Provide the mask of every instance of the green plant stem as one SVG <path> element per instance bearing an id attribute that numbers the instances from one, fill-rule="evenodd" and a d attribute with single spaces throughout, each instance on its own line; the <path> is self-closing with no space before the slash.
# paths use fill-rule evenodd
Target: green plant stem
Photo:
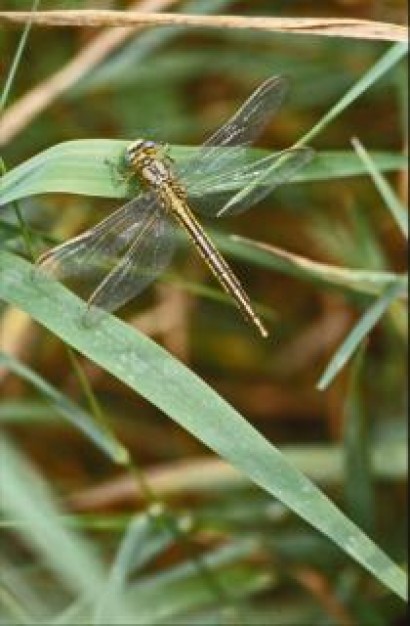
<path id="1" fill-rule="evenodd" d="M 408 238 L 408 216 L 405 208 L 400 201 L 387 181 L 377 168 L 368 152 L 361 143 L 358 138 L 353 138 L 352 141 L 353 146 L 356 152 L 361 159 L 386 205 L 390 211 L 396 223 L 405 237 Z"/>
<path id="2" fill-rule="evenodd" d="M 35 261 L 35 254 L 33 245 L 29 229 L 24 219 L 17 202 L 15 201 L 11 203 L 16 215 L 16 217 L 20 227 L 21 233 L 26 249 L 27 256 L 28 256 L 34 264 Z M 0 156 L 0 165 L 1 175 L 4 176 L 7 170 L 3 159 Z"/>
<path id="3" fill-rule="evenodd" d="M 0 98 L 0 112 L 4 109 L 17 71 L 32 24 L 32 20 L 31 19 L 27 21 L 22 34 L 15 54 Z M 37 10 L 41 0 L 33 0 L 31 11 L 33 15 Z"/>
<path id="4" fill-rule="evenodd" d="M 394 45 L 361 77 L 331 109 L 326 114 L 315 126 L 296 143 L 294 147 L 298 146 L 305 145 L 319 134 L 347 108 L 351 104 L 388 71 L 406 55 L 409 45 L 400 43 Z"/>

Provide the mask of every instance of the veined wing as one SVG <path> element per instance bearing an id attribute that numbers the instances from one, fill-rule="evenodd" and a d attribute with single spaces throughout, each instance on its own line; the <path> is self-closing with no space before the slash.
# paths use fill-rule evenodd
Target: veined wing
<path id="1" fill-rule="evenodd" d="M 305 166 L 313 157 L 314 151 L 306 147 L 292 148 L 266 157 L 236 170 L 211 177 L 188 188 L 189 197 L 193 209 L 209 217 L 238 214 L 246 210 L 269 194 L 277 187 L 293 178 L 297 171 Z"/>
<path id="2" fill-rule="evenodd" d="M 280 107 L 289 88 L 289 80 L 283 76 L 276 76 L 268 79 L 257 88 L 233 116 L 219 129 L 210 137 L 204 142 L 204 147 L 221 146 L 228 146 L 247 145 L 253 142 L 260 134 L 268 122 Z"/>
<path id="3" fill-rule="evenodd" d="M 130 201 L 93 227 L 76 237 L 45 252 L 37 261 L 40 271 L 62 280 L 72 277 L 77 277 L 82 281 L 90 284 L 102 278 L 117 260 L 118 255 L 126 248 L 136 231 L 147 219 L 154 209 L 156 201 L 153 194 L 144 194 Z"/>
<path id="4" fill-rule="evenodd" d="M 184 182 L 188 183 L 189 176 L 197 172 L 202 175 L 207 176 L 209 172 L 232 169 L 243 159 L 244 152 L 243 147 L 254 142 L 280 107 L 288 90 L 289 82 L 287 78 L 282 76 L 270 78 L 257 88 L 233 116 L 219 129 L 213 135 L 207 139 L 196 157 L 178 173 Z"/>
<path id="5" fill-rule="evenodd" d="M 132 200 L 94 227 L 67 242 L 48 251 L 38 261 L 40 271 L 60 279 L 75 279 L 77 287 L 87 298 L 92 291 L 93 303 L 108 310 L 113 311 L 144 289 L 168 263 L 174 249 L 173 228 L 153 193 L 147 193 Z M 136 256 L 136 264 L 134 268 L 129 267 L 126 276 L 123 269 L 132 251 Z M 115 293 L 110 277 L 119 275 L 121 271 L 121 280 L 118 284 L 118 291 Z"/>
<path id="6" fill-rule="evenodd" d="M 128 249 L 116 265 L 92 293 L 88 301 L 89 306 L 88 321 L 92 322 L 98 318 L 98 311 L 102 309 L 112 312 L 129 301 L 143 291 L 168 265 L 174 252 L 176 239 L 174 226 L 161 205 L 157 204 L 154 209 L 139 225 L 130 244 Z"/>

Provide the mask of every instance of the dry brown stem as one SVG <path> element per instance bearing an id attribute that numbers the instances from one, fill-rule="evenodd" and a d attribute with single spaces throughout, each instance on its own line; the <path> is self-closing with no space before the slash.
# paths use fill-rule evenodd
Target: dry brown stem
<path id="1" fill-rule="evenodd" d="M 36 117 L 61 95 L 92 69 L 133 34 L 145 27 L 141 22 L 129 24 L 127 28 L 119 29 L 109 29 L 96 36 L 93 40 L 81 49 L 76 56 L 56 73 L 39 84 L 18 100 L 3 113 L 0 119 L 0 145 L 4 145 L 18 134 Z M 157 11 L 175 4 L 176 0 L 142 0 L 133 4 L 130 8 L 131 11 Z M 22 19 L 22 24 L 29 19 L 35 24 L 37 16 L 43 13 L 31 13 L 16 12 L 17 16 L 27 16 Z M 0 13 L 0 22 L 7 23 L 6 13 Z M 73 11 L 78 14 L 82 12 Z"/>
<path id="2" fill-rule="evenodd" d="M 199 459 L 192 459 L 185 461 L 179 461 L 150 468 L 145 472 L 146 480 L 158 496 L 168 496 L 191 491 L 196 492 L 207 489 L 211 485 L 217 485 L 221 488 L 231 488 L 236 485 L 246 484 L 246 479 L 234 468 L 222 460 L 210 457 L 206 457 Z M 111 506 L 128 501 L 133 501 L 142 499 L 144 495 L 133 477 L 127 474 L 97 486 L 76 493 L 70 496 L 67 502 L 70 508 L 77 510 L 94 510 L 102 507 Z"/>
<path id="3" fill-rule="evenodd" d="M 322 606 L 324 610 L 329 616 L 333 618 L 334 622 L 346 626 L 352 626 L 356 623 L 352 618 L 347 609 L 339 599 L 332 588 L 327 578 L 320 572 L 312 568 L 304 567 L 300 567 L 294 571 L 294 576 L 302 586 L 308 590 L 317 600 Z"/>
<path id="4" fill-rule="evenodd" d="M 34 16 L 28 12 L 0 12 L 0 23 L 18 24 L 25 23 L 28 19 L 32 19 L 33 24 L 47 26 L 72 26 L 95 27 L 107 26 L 116 27 L 172 25 L 199 27 L 247 29 L 287 33 L 310 34 L 339 37 L 407 42 L 408 32 L 406 27 L 395 24 L 350 18 L 295 18 L 253 17 L 229 15 L 195 15 L 176 13 L 145 13 L 141 11 L 135 13 L 107 10 L 62 10 L 37 12 Z"/>
<path id="5" fill-rule="evenodd" d="M 24 24 L 30 19 L 34 25 L 56 26 L 111 27 L 119 26 L 123 28 L 104 31 L 87 45 L 64 67 L 49 78 L 35 87 L 11 106 L 2 116 L 0 123 L 0 145 L 4 145 L 20 132 L 38 115 L 63 93 L 100 62 L 137 30 L 151 26 L 166 25 L 179 25 L 193 27 L 233 28 L 341 37 L 398 41 L 407 41 L 408 31 L 404 26 L 385 23 L 354 19 L 332 18 L 289 18 L 255 17 L 222 15 L 216 16 L 188 15 L 177 13 L 158 13 L 154 12 L 173 5 L 176 0 L 143 0 L 133 4 L 128 12 L 101 10 L 77 10 L 32 12 L 0 12 L 0 24 Z"/>

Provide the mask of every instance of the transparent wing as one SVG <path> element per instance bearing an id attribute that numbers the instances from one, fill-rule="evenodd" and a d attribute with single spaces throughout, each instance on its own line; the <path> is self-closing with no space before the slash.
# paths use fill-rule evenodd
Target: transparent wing
<path id="1" fill-rule="evenodd" d="M 269 162 L 268 161 L 270 157 L 267 157 L 266 167 L 260 170 L 254 178 L 242 189 L 227 202 L 218 213 L 218 217 L 237 214 L 246 210 L 251 206 L 261 200 L 278 186 L 288 181 L 293 178 L 297 171 L 303 167 L 313 158 L 314 150 L 307 148 L 296 148 L 283 151 Z"/>
<path id="2" fill-rule="evenodd" d="M 87 321 L 93 322 L 98 316 L 98 309 L 103 309 L 107 311 L 113 311 L 123 305 L 144 290 L 165 268 L 171 260 L 175 247 L 176 240 L 174 226 L 161 206 L 159 204 L 157 209 L 146 217 L 145 221 L 140 226 L 126 252 L 117 264 L 98 286 L 89 298 L 90 308 Z"/>
<path id="3" fill-rule="evenodd" d="M 257 88 L 234 115 L 204 143 L 197 157 L 193 158 L 191 162 L 181 169 L 178 173 L 186 185 L 189 186 L 189 179 L 197 170 L 203 177 L 214 171 L 227 170 L 238 166 L 238 163 L 243 162 L 244 154 L 243 146 L 248 145 L 255 141 L 280 107 L 288 90 L 289 82 L 287 78 L 282 76 L 270 78 Z"/>
<path id="4" fill-rule="evenodd" d="M 147 193 L 131 201 L 94 227 L 66 243 L 56 247 L 45 253 L 38 261 L 39 272 L 49 274 L 61 280 L 71 280 L 73 288 L 84 297 L 92 300 L 92 304 L 113 311 L 143 290 L 154 279 L 170 260 L 174 249 L 174 230 L 163 209 L 153 194 Z M 136 262 L 133 269 L 129 263 L 130 256 Z M 113 283 L 113 279 L 118 279 L 117 288 Z M 89 314 L 89 321 L 97 317 Z"/>
<path id="5" fill-rule="evenodd" d="M 216 175 L 202 184 L 200 183 L 191 188 L 189 196 L 192 207 L 195 211 L 210 217 L 238 214 L 245 211 L 270 193 L 278 186 L 288 181 L 313 158 L 314 150 L 302 147 L 287 150 L 266 157 L 232 172 Z"/>
<path id="6" fill-rule="evenodd" d="M 209 147 L 247 145 L 255 140 L 269 121 L 280 107 L 289 88 L 289 80 L 283 76 L 276 76 L 268 79 L 257 88 L 239 109 L 228 121 L 210 137 L 205 141 L 204 146 Z"/>
<path id="7" fill-rule="evenodd" d="M 60 280 L 64 280 L 73 277 L 90 286 L 101 279 L 117 261 L 118 255 L 125 250 L 131 239 L 133 239 L 138 229 L 143 227 L 150 215 L 156 210 L 157 204 L 153 194 L 148 193 L 135 198 L 100 222 L 94 227 L 65 243 L 51 249 L 42 255 L 37 262 L 41 273 L 52 275 Z"/>

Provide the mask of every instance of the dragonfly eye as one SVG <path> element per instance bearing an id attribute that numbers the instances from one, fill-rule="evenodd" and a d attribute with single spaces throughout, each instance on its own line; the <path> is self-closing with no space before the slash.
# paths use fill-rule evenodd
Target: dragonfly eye
<path id="1" fill-rule="evenodd" d="M 146 142 L 142 139 L 138 139 L 129 145 L 126 149 L 125 155 L 126 159 L 129 163 L 132 163 L 138 153 L 144 146 Z"/>
<path id="2" fill-rule="evenodd" d="M 144 148 L 153 149 L 151 148 L 156 148 L 156 145 L 154 141 L 148 140 L 146 141 L 144 141 Z"/>

